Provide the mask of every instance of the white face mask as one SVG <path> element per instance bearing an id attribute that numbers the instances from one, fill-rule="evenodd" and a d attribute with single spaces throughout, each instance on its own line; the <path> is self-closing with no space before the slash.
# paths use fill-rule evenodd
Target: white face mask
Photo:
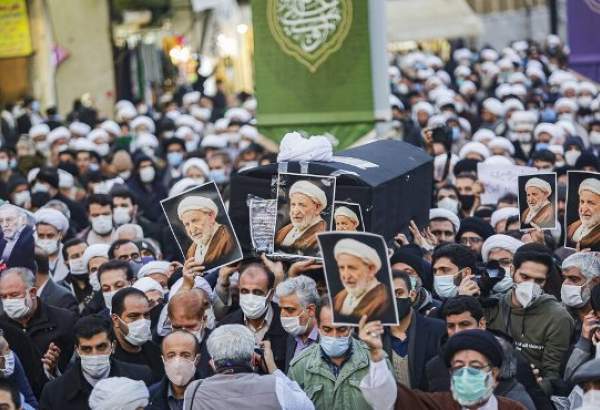
<path id="1" fill-rule="evenodd" d="M 49 192 L 49 188 L 46 185 L 39 182 L 36 182 L 32 188 L 32 193 L 39 193 L 39 192 L 43 193 L 47 193 Z"/>
<path id="2" fill-rule="evenodd" d="M 70 259 L 68 263 L 69 264 L 70 272 L 75 275 L 83 275 L 87 273 L 87 270 L 84 259 L 81 257 L 82 258 Z"/>
<path id="3" fill-rule="evenodd" d="M 2 300 L 3 309 L 7 316 L 15 321 L 24 317 L 29 313 L 30 309 L 30 303 L 27 296 L 23 298 L 16 298 L 6 299 Z"/>
<path id="4" fill-rule="evenodd" d="M 59 246 L 58 244 L 58 240 L 48 239 L 36 239 L 36 242 L 35 240 L 36 245 L 43 249 L 48 255 L 52 255 L 55 254 L 58 250 Z"/>
<path id="5" fill-rule="evenodd" d="M 573 285 L 568 285 L 563 283 L 561 289 L 561 299 L 563 303 L 567 306 L 574 308 L 578 308 L 582 307 L 587 304 L 590 299 L 591 295 L 591 291 L 588 287 Z"/>
<path id="6" fill-rule="evenodd" d="M 600 131 L 590 131 L 589 135 L 590 143 L 593 145 L 600 145 Z"/>
<path id="7" fill-rule="evenodd" d="M 139 173 L 141 181 L 145 183 L 149 183 L 153 181 L 155 176 L 155 171 L 153 167 L 145 167 L 141 169 L 140 169 Z"/>
<path id="8" fill-rule="evenodd" d="M 112 215 L 98 215 L 100 216 L 92 217 L 91 220 L 92 228 L 97 234 L 101 235 L 105 235 L 112 231 L 113 227 L 112 222 Z"/>
<path id="9" fill-rule="evenodd" d="M 592 389 L 583 394 L 582 407 L 579 407 L 579 410 L 589 410 L 596 409 L 600 408 L 600 390 Z"/>
<path id="10" fill-rule="evenodd" d="M 131 171 L 122 171 L 124 172 L 120 172 L 119 175 L 123 180 L 125 180 L 129 179 L 131 175 Z"/>
<path id="11" fill-rule="evenodd" d="M 9 161 L 7 160 L 0 160 L 0 172 L 1 172 L 5 171 L 9 169 Z"/>
<path id="12" fill-rule="evenodd" d="M 95 149 L 98 154 L 103 157 L 108 155 L 110 151 L 110 147 L 109 144 L 105 143 L 101 143 L 103 144 L 96 144 L 96 145 Z"/>
<path id="13" fill-rule="evenodd" d="M 83 372 L 93 379 L 97 379 L 108 374 L 110 370 L 110 354 L 106 354 L 104 355 L 84 355 L 80 356 L 81 362 L 81 367 Z"/>
<path id="14" fill-rule="evenodd" d="M 505 293 L 513 287 L 513 282 L 512 278 L 509 273 L 510 272 L 507 272 L 502 280 L 494 285 L 493 287 L 493 291 L 497 293 L 501 293 L 501 294 Z"/>
<path id="15" fill-rule="evenodd" d="M 149 341 L 152 336 L 150 327 L 151 323 L 149 319 L 139 319 L 128 324 L 126 324 L 128 328 L 128 334 L 123 337 L 131 344 L 135 346 L 140 346 Z"/>
<path id="16" fill-rule="evenodd" d="M 113 219 L 116 226 L 120 226 L 124 224 L 130 223 L 131 221 L 130 209 L 126 207 L 116 207 L 113 211 Z"/>
<path id="17" fill-rule="evenodd" d="M 186 386 L 190 381 L 193 377 L 196 371 L 196 367 L 194 361 L 190 360 L 180 357 L 175 357 L 165 361 L 163 357 L 165 372 L 168 378 L 174 385 L 179 386 Z"/>
<path id="18" fill-rule="evenodd" d="M 434 276 L 434 288 L 436 292 L 440 297 L 445 298 L 455 297 L 458 291 L 457 287 L 454 283 L 454 275 L 443 275 L 439 276 Z"/>
<path id="19" fill-rule="evenodd" d="M 440 208 L 448 210 L 452 212 L 458 216 L 459 204 L 458 200 L 448 197 L 446 197 L 437 202 L 437 206 Z"/>
<path id="20" fill-rule="evenodd" d="M 532 302 L 540 296 L 543 292 L 542 288 L 538 284 L 533 281 L 525 281 L 520 283 L 516 284 L 515 292 L 516 298 L 523 308 L 526 308 L 531 305 Z"/>
<path id="21" fill-rule="evenodd" d="M 256 319 L 260 317 L 264 314 L 267 309 L 267 303 L 266 305 L 267 297 L 265 296 L 261 296 L 250 294 L 242 294 L 239 298 L 239 303 L 242 310 L 245 316 L 250 319 Z"/>
<path id="22" fill-rule="evenodd" d="M 110 312 L 112 309 L 112 299 L 114 295 L 115 295 L 117 291 L 110 291 L 108 292 L 104 292 L 102 293 L 105 305 L 109 310 Z"/>
<path id="23" fill-rule="evenodd" d="M 15 357 L 13 351 L 9 350 L 7 354 L 3 356 L 4 360 L 4 368 L 0 370 L 0 374 L 5 378 L 9 377 L 14 373 L 15 367 Z"/>
<path id="24" fill-rule="evenodd" d="M 570 166 L 575 166 L 575 164 L 577 160 L 581 154 L 581 152 L 577 150 L 570 150 L 564 153 L 565 162 Z"/>
<path id="25" fill-rule="evenodd" d="M 281 316 L 281 322 L 282 326 L 286 332 L 293 336 L 298 336 L 305 333 L 308 327 L 308 322 L 304 325 L 300 325 L 300 314 L 299 316 L 289 317 L 285 317 Z"/>
<path id="26" fill-rule="evenodd" d="M 89 278 L 89 282 L 92 287 L 93 290 L 95 291 L 99 291 L 101 288 L 101 286 L 98 279 L 97 272 L 93 272 L 95 273 L 90 273 Z"/>
<path id="27" fill-rule="evenodd" d="M 21 207 L 24 207 L 31 202 L 31 196 L 29 191 L 26 190 L 24 191 L 14 193 L 14 204 Z"/>

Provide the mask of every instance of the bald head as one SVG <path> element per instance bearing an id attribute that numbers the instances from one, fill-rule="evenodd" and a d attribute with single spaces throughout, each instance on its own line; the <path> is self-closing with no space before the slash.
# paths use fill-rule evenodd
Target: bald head
<path id="1" fill-rule="evenodd" d="M 164 338 L 161 345 L 162 354 L 165 358 L 169 358 L 173 353 L 177 353 L 184 356 L 184 352 L 193 357 L 199 353 L 198 344 L 194 335 L 188 331 L 182 330 L 175 330 Z"/>
<path id="2" fill-rule="evenodd" d="M 168 304 L 168 316 L 172 324 L 173 329 L 185 329 L 191 331 L 198 330 L 203 324 L 205 316 L 205 312 L 209 305 L 208 297 L 205 292 L 199 289 L 190 289 L 192 290 L 181 291 L 177 292 L 170 300 Z"/>
<path id="3" fill-rule="evenodd" d="M 262 289 L 266 292 L 272 288 L 274 284 L 274 277 L 273 273 L 269 272 L 264 265 L 256 263 L 252 263 L 244 268 L 241 272 L 239 281 L 240 289 L 245 285 L 251 283 Z"/>

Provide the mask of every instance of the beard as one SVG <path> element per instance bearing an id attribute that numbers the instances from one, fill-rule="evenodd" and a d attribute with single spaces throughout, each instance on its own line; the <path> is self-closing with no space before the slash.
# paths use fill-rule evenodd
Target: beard
<path id="1" fill-rule="evenodd" d="M 593 213 L 591 217 L 584 219 L 580 214 L 580 219 L 582 223 L 582 226 L 586 229 L 590 229 L 600 224 L 600 213 Z"/>
<path id="2" fill-rule="evenodd" d="M 191 234 L 190 237 L 195 244 L 200 245 L 206 245 L 209 241 L 212 235 L 213 231 L 213 225 L 208 225 L 208 224 L 203 227 L 202 233 L 197 234 L 193 236 Z"/>
<path id="3" fill-rule="evenodd" d="M 305 229 L 311 225 L 315 220 L 318 216 L 319 215 L 307 215 L 303 217 L 301 221 L 297 222 L 292 219 L 291 222 L 292 226 L 297 230 L 301 231 Z"/>

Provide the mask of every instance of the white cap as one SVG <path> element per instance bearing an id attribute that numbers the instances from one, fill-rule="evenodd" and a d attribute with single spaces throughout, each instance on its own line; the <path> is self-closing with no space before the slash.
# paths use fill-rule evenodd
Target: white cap
<path id="1" fill-rule="evenodd" d="M 61 126 L 54 129 L 47 134 L 46 140 L 50 146 L 60 139 L 70 139 L 71 134 L 67 128 L 63 126 Z"/>
<path id="2" fill-rule="evenodd" d="M 179 219 L 182 219 L 183 214 L 188 211 L 193 210 L 200 210 L 208 212 L 212 212 L 218 215 L 218 208 L 215 202 L 209 198 L 203 196 L 197 195 L 190 195 L 183 199 L 179 204 L 177 208 L 177 212 Z"/>
<path id="3" fill-rule="evenodd" d="M 323 210 L 327 205 L 327 198 L 325 193 L 323 190 L 313 183 L 305 180 L 299 180 L 294 183 L 291 187 L 289 191 L 289 197 L 296 193 L 300 193 L 309 197 L 315 202 L 319 203 Z"/>
<path id="4" fill-rule="evenodd" d="M 183 178 L 178 181 L 171 187 L 167 196 L 172 197 L 178 195 L 192 188 L 200 185 L 198 182 L 190 178 Z"/>
<path id="5" fill-rule="evenodd" d="M 487 49 L 483 49 L 480 53 L 482 60 L 489 61 L 495 61 L 499 58 L 499 54 L 496 50 L 489 48 L 485 48 Z"/>
<path id="6" fill-rule="evenodd" d="M 33 214 L 35 221 L 36 225 L 41 224 L 51 225 L 52 226 L 64 235 L 68 231 L 69 227 L 69 222 L 67 218 L 59 211 L 55 209 L 51 208 L 42 208 L 37 211 Z"/>
<path id="7" fill-rule="evenodd" d="M 186 176 L 188 170 L 193 167 L 198 168 L 203 174 L 206 179 L 210 172 L 209 168 L 207 164 L 203 159 L 199 158 L 190 158 L 184 162 L 182 166 L 182 172 L 183 176 Z"/>
<path id="8" fill-rule="evenodd" d="M 128 410 L 133 410 L 147 407 L 149 400 L 149 391 L 143 381 L 134 380 L 124 377 L 108 377 L 97 382 L 89 396 L 88 403 L 91 410 L 111 410 L 115 409 Z"/>
<path id="9" fill-rule="evenodd" d="M 420 101 L 413 105 L 412 109 L 412 113 L 417 114 L 417 113 L 422 111 L 426 112 L 429 116 L 433 115 L 434 111 L 434 108 L 429 102 L 425 101 Z"/>
<path id="10" fill-rule="evenodd" d="M 189 92 L 183 95 L 182 100 L 182 105 L 185 107 L 195 104 L 199 102 L 201 97 L 201 93 L 198 91 L 192 91 L 194 92 Z"/>
<path id="11" fill-rule="evenodd" d="M 226 147 L 228 143 L 228 139 L 219 135 L 213 134 L 209 134 L 211 135 L 207 135 L 202 139 L 201 144 L 200 144 L 202 148 L 214 148 L 221 149 Z"/>
<path id="12" fill-rule="evenodd" d="M 349 238 L 345 238 L 340 240 L 335 244 L 333 252 L 336 259 L 342 254 L 347 254 L 358 258 L 368 265 L 374 265 L 377 271 L 381 270 L 382 262 L 380 257 L 375 249 L 355 239 Z"/>
<path id="13" fill-rule="evenodd" d="M 227 118 L 221 118 L 217 120 L 216 120 L 214 124 L 214 130 L 217 132 L 222 132 L 226 131 L 230 124 L 230 120 Z"/>
<path id="14" fill-rule="evenodd" d="M 577 112 L 578 107 L 577 102 L 570 98 L 568 98 L 562 97 L 564 98 L 560 98 L 555 102 L 554 106 L 555 110 L 566 109 L 572 112 Z"/>
<path id="15" fill-rule="evenodd" d="M 496 137 L 488 143 L 488 147 L 490 150 L 494 148 L 498 148 L 503 149 L 511 155 L 514 155 L 515 151 L 514 146 L 511 141 L 506 138 L 502 137 Z"/>
<path id="16" fill-rule="evenodd" d="M 91 259 L 98 257 L 103 257 L 107 259 L 109 258 L 108 253 L 110 246 L 106 244 L 95 244 L 88 246 L 84 252 L 83 256 L 84 262 L 87 268 Z"/>
<path id="17" fill-rule="evenodd" d="M 78 139 L 73 139 L 69 142 L 69 146 L 72 150 L 77 151 L 90 151 L 88 152 L 94 151 L 97 149 L 96 145 L 86 138 L 76 138 Z"/>
<path id="18" fill-rule="evenodd" d="M 534 130 L 534 137 L 537 141 L 541 133 L 546 133 L 550 135 L 552 140 L 558 138 L 563 135 L 562 130 L 557 125 L 550 123 L 539 123 Z"/>
<path id="19" fill-rule="evenodd" d="M 445 219 L 451 222 L 454 227 L 456 233 L 460 228 L 460 221 L 457 215 L 451 211 L 443 208 L 431 208 L 429 212 L 429 220 L 438 219 Z"/>
<path id="20" fill-rule="evenodd" d="M 515 98 L 510 98 L 503 102 L 506 111 L 523 111 L 525 108 L 523 104 L 519 99 Z"/>
<path id="21" fill-rule="evenodd" d="M 108 132 L 101 128 L 97 128 L 93 130 L 86 136 L 88 140 L 94 143 L 97 143 L 96 140 L 101 139 L 100 143 L 108 143 L 110 137 L 108 133 Z"/>
<path id="22" fill-rule="evenodd" d="M 473 134 L 472 140 L 475 142 L 488 143 L 495 138 L 496 138 L 496 134 L 492 130 L 484 128 L 481 128 Z"/>
<path id="23" fill-rule="evenodd" d="M 504 115 L 505 110 L 503 104 L 498 99 L 492 98 L 490 97 L 483 101 L 483 108 L 495 115 L 500 117 Z"/>
<path id="24" fill-rule="evenodd" d="M 46 136 L 50 131 L 50 129 L 48 125 L 44 123 L 40 123 L 42 124 L 38 124 L 31 127 L 28 133 L 31 138 L 34 138 L 40 136 Z"/>
<path id="25" fill-rule="evenodd" d="M 114 121 L 110 120 L 106 120 L 100 124 L 100 128 L 104 130 L 110 134 L 114 136 L 119 136 L 121 132 L 121 130 L 118 124 Z"/>
<path id="26" fill-rule="evenodd" d="M 531 187 L 535 187 L 549 194 L 553 191 L 552 190 L 550 183 L 542 179 L 537 177 L 533 177 L 533 178 L 528 179 L 525 185 L 525 190 L 526 190 Z"/>
<path id="27" fill-rule="evenodd" d="M 505 207 L 497 210 L 492 213 L 491 218 L 490 224 L 495 228 L 498 223 L 506 220 L 510 217 L 519 215 L 519 208 L 513 207 Z"/>
<path id="28" fill-rule="evenodd" d="M 472 141 L 464 145 L 461 149 L 458 156 L 462 159 L 466 158 L 469 153 L 476 153 L 480 155 L 485 159 L 486 159 L 490 156 L 490 152 L 487 146 L 479 142 Z"/>
<path id="29" fill-rule="evenodd" d="M 482 246 L 481 251 L 482 257 L 484 262 L 488 262 L 489 255 L 492 250 L 497 249 L 502 249 L 514 254 L 518 249 L 525 244 L 523 242 L 510 236 L 502 234 L 496 234 L 487 238 L 484 242 Z"/>
<path id="30" fill-rule="evenodd" d="M 131 128 L 135 130 L 136 128 L 141 127 L 141 126 L 146 127 L 146 132 L 148 132 L 152 134 L 155 132 L 155 126 L 154 122 L 150 117 L 143 115 L 139 116 L 138 116 L 132 120 L 130 124 Z"/>
<path id="31" fill-rule="evenodd" d="M 148 277 L 141 277 L 135 281 L 132 287 L 137 289 L 145 293 L 154 290 L 160 292 L 161 295 L 164 295 L 164 290 L 158 281 L 152 278 Z"/>
<path id="32" fill-rule="evenodd" d="M 248 125 L 244 125 L 240 128 L 239 133 L 242 138 L 246 138 L 252 141 L 256 141 L 259 135 L 258 131 L 255 126 Z"/>
<path id="33" fill-rule="evenodd" d="M 166 261 L 152 261 L 143 265 L 140 269 L 137 275 L 138 279 L 155 273 L 166 274 L 165 272 L 169 269 L 170 262 Z"/>
<path id="34" fill-rule="evenodd" d="M 334 213 L 334 217 L 340 216 L 344 216 L 356 222 L 357 223 L 359 223 L 359 220 L 357 214 L 351 209 L 345 206 L 341 206 L 336 208 Z"/>
<path id="35" fill-rule="evenodd" d="M 225 116 L 223 116 L 231 121 L 233 120 L 236 121 L 243 123 L 246 123 L 252 119 L 252 115 L 246 110 L 243 108 L 236 107 L 230 109 L 225 112 Z"/>
<path id="36" fill-rule="evenodd" d="M 137 150 L 137 148 L 146 147 L 157 148 L 159 145 L 158 139 L 152 134 L 151 133 L 143 132 L 138 135 L 135 139 L 133 144 Z"/>
<path id="37" fill-rule="evenodd" d="M 588 179 L 583 180 L 579 186 L 579 187 L 578 191 L 580 195 L 582 191 L 589 191 L 597 195 L 600 195 L 600 179 L 592 178 L 586 178 Z"/>
<path id="38" fill-rule="evenodd" d="M 200 121 L 206 122 L 210 120 L 211 115 L 211 111 L 210 109 L 196 106 L 192 106 L 190 109 L 190 114 L 195 118 Z"/>

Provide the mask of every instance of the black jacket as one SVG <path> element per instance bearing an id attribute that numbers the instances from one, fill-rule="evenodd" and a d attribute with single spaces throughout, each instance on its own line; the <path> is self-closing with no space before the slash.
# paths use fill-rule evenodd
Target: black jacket
<path id="1" fill-rule="evenodd" d="M 88 400 L 92 390 L 92 386 L 86 381 L 82 373 L 80 360 L 77 360 L 63 375 L 47 383 L 42 392 L 39 410 L 82 410 L 89 409 Z M 140 366 L 122 362 L 112 359 L 109 377 L 125 377 L 135 380 L 140 380 L 149 385 L 152 377 L 150 370 L 144 366 Z"/>
<path id="2" fill-rule="evenodd" d="M 33 228 L 26 225 L 20 233 L 15 245 L 11 251 L 9 258 L 5 262 L 8 268 L 15 267 L 25 267 L 35 272 L 35 267 L 32 256 L 34 251 L 34 241 Z M 0 255 L 4 252 L 7 242 L 0 233 Z"/>
<path id="3" fill-rule="evenodd" d="M 88 226 L 87 212 L 85 208 L 82 204 L 71 199 L 65 196 L 59 193 L 52 198 L 58 200 L 66 204 L 69 209 L 71 217 L 70 218 L 70 226 L 74 228 L 78 232 L 82 230 Z"/>
<path id="4" fill-rule="evenodd" d="M 48 305 L 37 298 L 38 307 L 36 311 L 25 327 L 19 323 L 7 317 L 7 321 L 11 324 L 27 334 L 31 339 L 36 347 L 40 357 L 44 355 L 52 341 L 61 349 L 61 351 L 58 365 L 62 372 L 72 356 L 74 348 L 74 340 L 73 327 L 78 317 L 72 311 Z"/>
<path id="5" fill-rule="evenodd" d="M 446 328 L 444 322 L 440 320 L 427 317 L 413 311 L 411 323 L 408 329 L 408 365 L 410 380 L 410 387 L 414 389 L 427 390 L 427 378 L 425 372 L 425 364 L 432 358 L 437 355 L 439 347 L 440 340 L 446 332 Z M 390 358 L 392 357 L 392 336 L 387 328 L 383 337 L 383 343 L 384 349 Z"/>
<path id="6" fill-rule="evenodd" d="M 271 348 L 273 352 L 275 363 L 279 369 L 285 369 L 286 360 L 287 340 L 288 335 L 283 328 L 281 324 L 279 306 L 271 301 L 271 306 L 273 310 L 273 316 L 270 327 L 265 335 L 264 340 L 269 340 L 271 343 Z M 218 325 L 231 324 L 240 324 L 245 325 L 244 319 L 244 315 L 240 307 L 238 309 L 228 314 Z"/>
<path id="7" fill-rule="evenodd" d="M 78 303 L 74 296 L 65 288 L 54 282 L 52 278 L 48 278 L 48 280 L 42 291 L 38 296 L 43 302 L 50 306 L 57 307 L 69 310 L 78 315 L 79 315 Z"/>
<path id="8" fill-rule="evenodd" d="M 148 406 L 146 406 L 145 410 L 170 410 L 167 397 L 168 396 L 169 380 L 165 375 L 161 381 L 149 387 L 149 391 L 150 397 Z"/>
<path id="9" fill-rule="evenodd" d="M 141 346 L 141 350 L 137 353 L 132 354 L 124 350 L 118 341 L 116 341 L 116 348 L 113 356 L 116 360 L 127 363 L 147 366 L 152 372 L 152 383 L 158 382 L 164 375 L 164 365 L 162 361 L 160 348 L 157 345 L 150 341 L 145 343 Z"/>

